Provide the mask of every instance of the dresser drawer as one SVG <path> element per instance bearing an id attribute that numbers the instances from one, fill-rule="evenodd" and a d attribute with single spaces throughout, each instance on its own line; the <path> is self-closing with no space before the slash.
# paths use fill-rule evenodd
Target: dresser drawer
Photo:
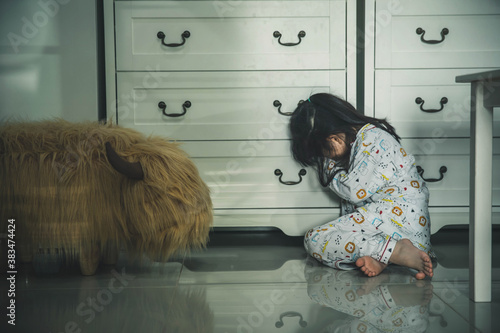
<path id="1" fill-rule="evenodd" d="M 285 139 L 289 138 L 288 129 L 289 115 L 296 107 L 300 100 L 306 99 L 314 92 L 329 92 L 345 97 L 345 71 L 304 71 L 296 72 L 290 71 L 244 72 L 187 72 L 181 73 L 149 72 L 117 73 L 118 101 L 117 119 L 120 125 L 134 128 L 146 134 L 152 133 L 178 140 L 226 140 Z M 190 107 L 184 106 L 186 101 L 190 101 Z M 164 108 L 159 107 L 161 102 L 165 104 Z M 185 108 L 185 115 L 175 116 L 183 113 Z"/>
<path id="2" fill-rule="evenodd" d="M 419 1 L 402 1 L 398 7 L 391 12 L 387 11 L 388 1 L 377 2 L 377 45 L 375 51 L 375 65 L 376 69 L 401 68 L 475 68 L 498 67 L 500 55 L 500 1 L 459 1 L 459 5 L 455 1 L 433 2 L 427 1 L 427 6 Z M 468 13 L 462 9 L 477 6 L 477 8 Z M 414 8 L 414 12 L 409 11 L 409 7 Z M 476 15 L 464 15 L 473 13 Z M 417 4 L 420 9 L 415 8 Z"/>
<path id="3" fill-rule="evenodd" d="M 470 178 L 469 172 L 470 168 L 470 139 L 434 138 L 436 139 L 427 139 L 415 140 L 409 139 L 402 141 L 406 150 L 414 155 L 416 159 L 415 164 L 423 169 L 422 177 L 427 180 L 427 185 L 430 191 L 430 207 L 460 206 L 465 207 L 469 207 L 469 200 Z M 492 201 L 494 206 L 500 206 L 500 174 L 497 172 L 493 172 L 493 184 Z M 500 139 L 495 139 L 494 142 L 493 170 L 500 170 Z M 432 182 L 432 180 L 438 180 L 443 176 L 441 180 Z M 446 171 L 441 168 L 445 167 Z"/>
<path id="4" fill-rule="evenodd" d="M 332 208 L 315 208 L 305 209 L 301 208 L 293 209 L 216 209 L 214 211 L 214 227 L 273 227 L 278 228 L 288 235 L 293 236 L 302 236 L 310 229 L 334 220 L 340 216 L 340 207 Z"/>
<path id="5" fill-rule="evenodd" d="M 455 76 L 475 72 L 479 69 L 445 69 L 443 70 L 378 70 L 375 74 L 375 116 L 379 118 L 386 118 L 397 128 L 399 136 L 408 138 L 415 137 L 470 137 L 470 84 L 463 84 L 455 83 Z M 500 133 L 500 115 L 495 111 L 495 133 Z"/>
<path id="6" fill-rule="evenodd" d="M 346 6 L 345 1 L 247 1 L 233 2 L 193 1 L 121 1 L 115 3 L 116 29 L 116 65 L 118 71 L 139 70 L 221 70 L 271 70 L 294 69 L 345 69 L 345 27 Z M 285 43 L 298 44 L 291 46 L 280 45 Z M 161 31 L 166 38 L 157 37 Z M 189 37 L 183 35 L 185 31 L 189 32 Z M 303 31 L 305 35 L 298 36 Z"/>
<path id="7" fill-rule="evenodd" d="M 496 14 L 500 14 L 500 2 L 497 0 L 476 0 L 472 1 L 468 0 L 421 0 L 417 1 L 413 0 L 376 0 L 376 10 L 379 15 L 378 19 L 385 22 L 387 18 L 381 15 L 389 13 L 395 16 L 417 16 L 448 15 L 475 15 Z"/>
<path id="8" fill-rule="evenodd" d="M 470 214 L 469 207 L 430 207 L 429 211 L 431 218 L 431 234 L 436 233 L 440 229 L 445 226 L 454 225 L 469 225 Z M 500 211 L 499 207 L 492 207 L 492 223 L 496 224 L 500 224 Z"/>
<path id="9" fill-rule="evenodd" d="M 339 201 L 329 190 L 320 186 L 316 172 L 312 169 L 304 169 L 291 157 L 289 140 L 271 141 L 256 141 L 188 142 L 182 143 L 181 148 L 189 154 L 196 165 L 202 178 L 210 188 L 214 209 L 223 209 L 304 208 L 326 208 L 339 207 Z M 285 182 L 294 182 L 296 185 L 286 185 Z M 282 172 L 277 174 L 276 169 Z M 303 170 L 303 174 L 298 174 Z"/>

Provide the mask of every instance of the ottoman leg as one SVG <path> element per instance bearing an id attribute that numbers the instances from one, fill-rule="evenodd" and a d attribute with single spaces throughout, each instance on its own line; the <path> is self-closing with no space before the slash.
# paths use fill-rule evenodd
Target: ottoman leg
<path id="1" fill-rule="evenodd" d="M 93 245 L 82 245 L 80 248 L 80 253 L 79 258 L 81 274 L 84 275 L 94 275 L 96 271 L 99 264 L 100 255 L 100 251 L 98 246 L 95 244 Z"/>
<path id="2" fill-rule="evenodd" d="M 16 250 L 18 251 L 19 255 L 19 261 L 22 263 L 31 263 L 33 260 L 33 250 L 30 245 L 26 245 L 21 243 L 17 244 L 16 245 Z"/>
<path id="3" fill-rule="evenodd" d="M 118 244 L 112 241 L 111 241 L 107 243 L 106 243 L 103 249 L 103 260 L 102 260 L 105 265 L 114 265 L 118 262 L 119 252 Z"/>

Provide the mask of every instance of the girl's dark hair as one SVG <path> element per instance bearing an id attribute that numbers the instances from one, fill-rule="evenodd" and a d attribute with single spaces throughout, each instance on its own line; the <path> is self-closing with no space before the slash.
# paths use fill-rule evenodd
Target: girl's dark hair
<path id="1" fill-rule="evenodd" d="M 357 132 L 360 128 L 369 123 L 388 132 L 399 142 L 400 138 L 396 133 L 394 128 L 384 119 L 372 118 L 359 113 L 351 104 L 344 100 L 328 93 L 319 93 L 313 95 L 307 100 L 298 105 L 291 117 L 289 126 L 292 140 L 291 145 L 292 152 L 294 159 L 304 166 L 313 166 L 317 167 L 320 182 L 325 188 L 331 181 L 339 170 L 349 170 L 350 162 L 351 143 L 355 140 Z M 330 135 L 344 133 L 347 148 L 346 153 L 336 160 L 340 167 L 334 174 L 327 176 L 324 171 L 325 161 L 323 151 L 330 151 L 332 148 L 327 139 Z"/>

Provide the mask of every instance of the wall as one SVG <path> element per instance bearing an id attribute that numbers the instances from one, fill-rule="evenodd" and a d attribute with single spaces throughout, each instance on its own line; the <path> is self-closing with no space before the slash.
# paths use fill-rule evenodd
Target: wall
<path id="1" fill-rule="evenodd" d="M 98 69 L 98 50 L 96 1 L 80 0 L 19 0 L 17 1 L 0 1 L 0 122 L 11 119 L 36 120 L 57 117 L 72 121 L 98 120 L 101 91 Z"/>

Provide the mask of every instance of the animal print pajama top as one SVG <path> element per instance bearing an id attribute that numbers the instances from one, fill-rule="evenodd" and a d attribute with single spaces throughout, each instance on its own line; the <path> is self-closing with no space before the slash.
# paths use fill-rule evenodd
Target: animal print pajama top
<path id="1" fill-rule="evenodd" d="M 411 241 L 413 245 L 434 257 L 430 242 L 430 220 L 428 210 L 429 193 L 425 183 L 417 172 L 414 157 L 406 152 L 393 136 L 387 132 L 369 123 L 359 130 L 351 150 L 349 171 L 339 171 L 328 186 L 342 199 L 342 216 L 336 220 L 309 230 L 306 234 L 304 244 L 308 253 L 323 264 L 340 269 L 353 269 L 356 259 L 363 256 L 369 256 L 383 263 L 387 264 L 397 241 L 406 238 Z M 326 160 L 325 172 L 332 173 L 339 169 L 334 160 Z"/>

